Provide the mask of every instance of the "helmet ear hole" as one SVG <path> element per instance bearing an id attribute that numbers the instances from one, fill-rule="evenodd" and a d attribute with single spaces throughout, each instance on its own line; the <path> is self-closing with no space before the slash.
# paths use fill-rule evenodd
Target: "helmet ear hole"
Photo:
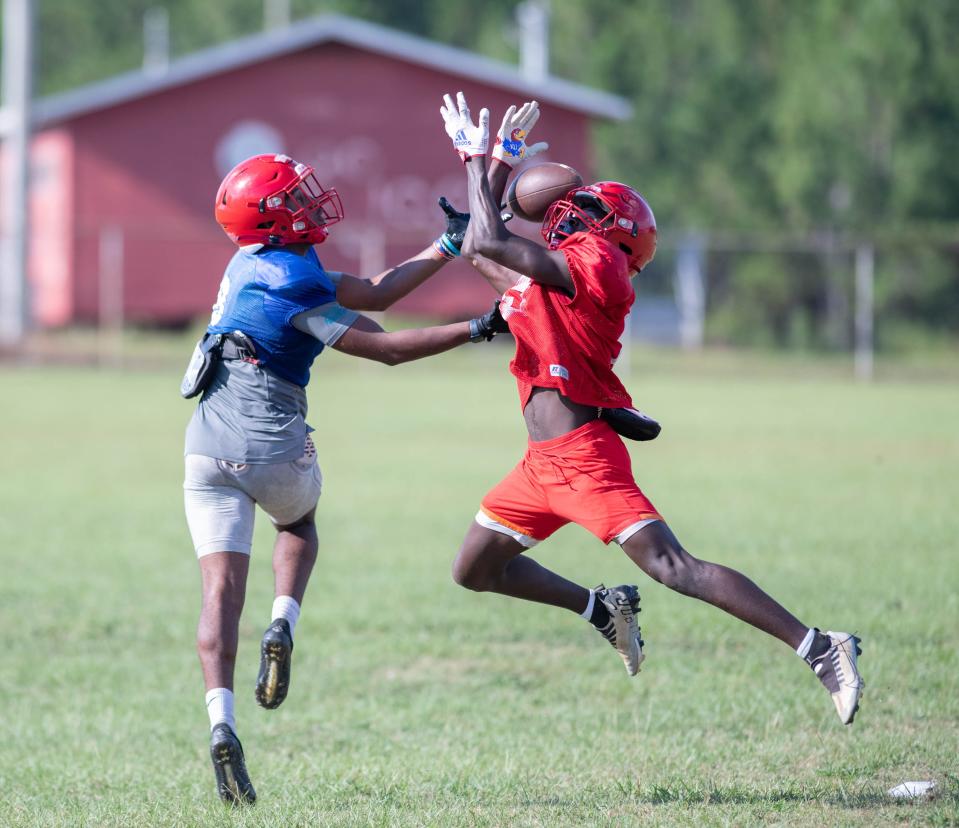
<path id="1" fill-rule="evenodd" d="M 630 257 L 633 255 L 633 250 L 628 246 L 620 241 L 619 248 Z"/>
<path id="2" fill-rule="evenodd" d="M 262 229 L 266 230 L 272 228 L 275 223 L 274 221 L 269 221 L 267 222 L 263 222 L 256 225 L 257 229 Z"/>

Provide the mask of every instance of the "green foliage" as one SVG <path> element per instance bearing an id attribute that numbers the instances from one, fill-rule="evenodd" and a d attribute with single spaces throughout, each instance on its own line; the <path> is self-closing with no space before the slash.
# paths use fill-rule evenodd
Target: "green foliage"
<path id="1" fill-rule="evenodd" d="M 713 341 L 734 345 L 769 347 L 773 346 L 807 348 L 814 345 L 821 345 L 811 327 L 811 320 L 817 312 L 816 299 L 822 287 L 817 268 L 809 266 L 808 257 L 785 258 L 775 254 L 750 254 L 728 264 L 729 270 L 726 279 L 716 279 L 719 287 L 712 301 L 713 311 L 709 316 L 708 336 Z M 727 263 L 717 261 L 713 264 L 722 272 Z"/>
<path id="2" fill-rule="evenodd" d="M 596 125 L 597 168 L 601 176 L 629 181 L 649 196 L 666 237 L 690 228 L 743 235 L 756 247 L 769 235 L 794 237 L 815 232 L 877 242 L 879 267 L 902 269 L 891 281 L 909 284 L 909 293 L 886 292 L 892 315 L 918 310 L 911 323 L 959 330 L 959 84 L 959 4 L 945 0 L 879 0 L 845 3 L 834 0 L 632 0 L 566 0 L 552 3 L 552 71 L 559 76 L 616 92 L 632 101 L 635 113 L 629 122 Z M 139 66 L 142 54 L 142 15 L 157 0 L 99 0 L 95 3 L 46 0 L 40 4 L 39 90 L 48 93 Z M 515 63 L 518 51 L 514 0 L 490 0 L 478 11 L 466 3 L 447 0 L 291 0 L 294 20 L 329 11 L 350 14 Z M 812 273 L 778 284 L 789 265 L 761 268 L 742 263 L 709 275 L 717 298 L 715 329 L 755 330 L 762 341 L 784 342 L 787 317 L 801 316 L 812 340 L 840 341 L 824 331 L 832 324 L 806 295 L 806 283 L 849 278 L 824 257 L 806 259 Z M 263 0 L 164 0 L 170 12 L 173 54 L 183 54 L 263 27 Z M 935 254 L 927 254 L 931 226 L 935 228 Z M 772 299 L 781 306 L 748 307 Z"/>
<path id="3" fill-rule="evenodd" d="M 889 348 L 906 345 L 910 341 L 922 341 L 919 330 L 925 331 L 927 336 L 942 341 L 956 332 L 955 324 L 959 314 L 959 291 L 956 284 L 956 259 L 954 255 L 947 256 L 935 248 L 920 247 L 908 250 L 891 249 L 881 261 L 877 272 L 876 301 L 881 323 L 878 330 L 879 345 Z M 912 337 L 902 335 L 909 328 L 917 329 Z M 899 331 L 899 336 L 892 336 L 892 330 Z"/>

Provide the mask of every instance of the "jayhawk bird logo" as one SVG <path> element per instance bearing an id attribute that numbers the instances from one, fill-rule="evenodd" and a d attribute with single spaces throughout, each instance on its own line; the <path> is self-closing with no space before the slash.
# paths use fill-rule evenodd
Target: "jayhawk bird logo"
<path id="1" fill-rule="evenodd" d="M 526 132 L 520 128 L 511 130 L 510 137 L 502 140 L 502 146 L 507 154 L 515 158 L 519 158 L 522 156 Z"/>

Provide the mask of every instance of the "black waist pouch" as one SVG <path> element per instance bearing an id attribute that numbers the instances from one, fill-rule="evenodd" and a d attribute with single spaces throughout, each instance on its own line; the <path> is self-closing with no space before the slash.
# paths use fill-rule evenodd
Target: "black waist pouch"
<path id="1" fill-rule="evenodd" d="M 209 384 L 221 358 L 225 335 L 206 333 L 196 344 L 180 386 L 180 392 L 183 397 L 188 399 L 199 395 Z"/>

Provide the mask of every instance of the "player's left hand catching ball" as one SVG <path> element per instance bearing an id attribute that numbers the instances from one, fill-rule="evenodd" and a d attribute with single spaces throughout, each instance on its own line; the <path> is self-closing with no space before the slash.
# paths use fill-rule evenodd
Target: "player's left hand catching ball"
<path id="1" fill-rule="evenodd" d="M 459 91 L 455 105 L 449 94 L 444 95 L 444 105 L 440 109 L 440 113 L 443 118 L 446 131 L 453 143 L 454 148 L 464 162 L 475 156 L 486 155 L 489 141 L 489 111 L 486 107 L 480 110 L 478 124 L 473 124 L 472 119 L 464 93 Z"/>
<path id="2" fill-rule="evenodd" d="M 549 144 L 543 141 L 529 146 L 527 140 L 530 132 L 540 117 L 539 105 L 537 101 L 525 102 L 517 111 L 516 105 L 511 105 L 506 112 L 496 138 L 492 153 L 493 158 L 513 167 L 525 159 L 532 157 L 548 148 Z"/>

